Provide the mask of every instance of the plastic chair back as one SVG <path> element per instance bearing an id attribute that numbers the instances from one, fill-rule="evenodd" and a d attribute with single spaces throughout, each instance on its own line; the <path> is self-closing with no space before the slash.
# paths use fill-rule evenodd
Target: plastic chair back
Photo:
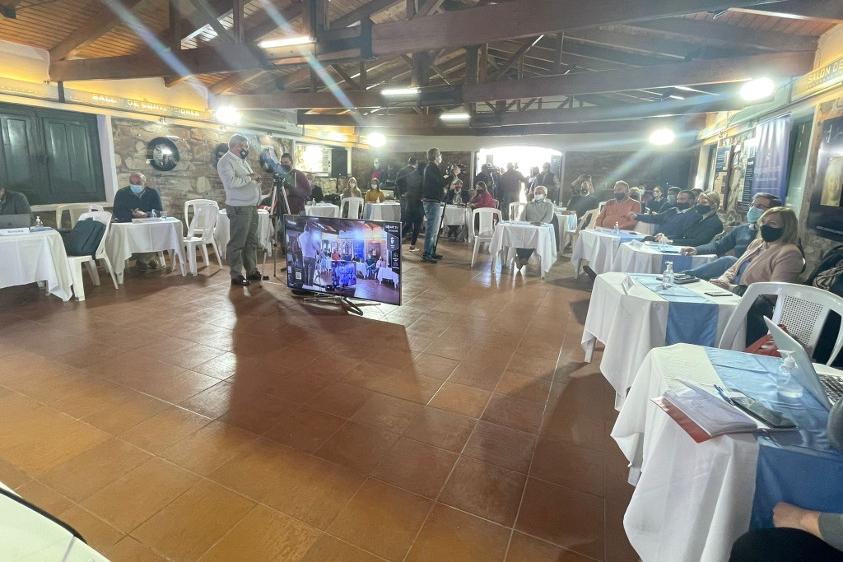
<path id="1" fill-rule="evenodd" d="M 583 215 L 579 220 L 577 228 L 578 231 L 585 229 L 590 230 L 594 229 L 596 224 L 596 219 L 600 212 L 599 210 L 595 209 L 594 210 L 590 210 Z"/>
<path id="2" fill-rule="evenodd" d="M 214 200 L 200 199 L 198 200 L 192 200 L 185 203 L 185 220 L 188 225 L 187 234 L 187 238 L 201 237 L 203 241 L 210 243 L 219 215 L 219 206 Z M 192 209 L 192 217 L 189 215 Z"/>
<path id="3" fill-rule="evenodd" d="M 728 321 L 719 344 L 720 348 L 733 348 L 736 344 L 735 340 L 740 327 L 744 324 L 749 310 L 758 297 L 763 296 L 777 297 L 772 319 L 774 323 L 784 325 L 789 333 L 812 353 L 815 347 L 830 310 L 843 317 L 843 299 L 831 292 L 811 286 L 788 283 L 764 282 L 749 285 L 739 304 Z M 843 347 L 843 328 L 838 333 L 834 347 L 826 364 L 831 365 Z"/>
<path id="4" fill-rule="evenodd" d="M 83 214 L 92 211 L 105 211 L 102 205 L 95 203 L 71 203 L 67 204 L 60 204 L 56 206 L 55 214 L 56 228 L 61 228 L 64 211 L 69 211 L 70 221 L 70 228 L 73 228 Z"/>
<path id="5" fill-rule="evenodd" d="M 350 197 L 341 199 L 340 210 L 340 214 L 341 218 L 352 218 L 356 219 L 361 218 L 364 204 L 364 199 L 360 197 Z"/>
<path id="6" fill-rule="evenodd" d="M 479 208 L 473 210 L 472 215 L 471 227 L 475 238 L 479 237 L 484 238 L 491 238 L 495 227 L 495 217 L 497 217 L 498 222 L 502 220 L 502 214 L 499 209 L 487 208 Z"/>
<path id="7" fill-rule="evenodd" d="M 526 203 L 517 202 L 513 202 L 509 204 L 509 220 L 520 220 L 521 214 L 526 207 Z"/>
<path id="8" fill-rule="evenodd" d="M 99 243 L 95 254 L 95 258 L 98 259 L 105 255 L 105 245 L 110 229 L 110 225 L 112 221 L 112 213 L 104 210 L 94 210 L 92 211 L 84 212 L 79 216 L 78 220 L 82 220 L 93 219 L 98 221 L 105 225 L 105 229 L 102 237 Z"/>

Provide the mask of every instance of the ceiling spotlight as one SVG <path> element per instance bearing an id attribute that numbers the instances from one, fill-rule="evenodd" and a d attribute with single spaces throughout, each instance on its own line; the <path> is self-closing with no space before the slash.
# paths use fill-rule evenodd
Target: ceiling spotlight
<path id="1" fill-rule="evenodd" d="M 381 90 L 381 95 L 389 97 L 412 96 L 418 95 L 420 93 L 420 89 L 415 87 L 410 87 L 406 88 L 388 88 Z"/>
<path id="2" fill-rule="evenodd" d="M 656 129 L 649 135 L 649 142 L 654 145 L 659 146 L 663 146 L 671 144 L 675 141 L 675 134 L 672 129 L 664 127 L 662 128 Z"/>
<path id="3" fill-rule="evenodd" d="M 386 137 L 382 133 L 374 132 L 369 134 L 367 138 L 367 142 L 371 147 L 378 148 L 383 147 L 386 143 Z"/>
<path id="4" fill-rule="evenodd" d="M 769 78 L 763 77 L 761 78 L 753 79 L 746 82 L 740 87 L 740 94 L 743 99 L 747 101 L 757 101 L 771 96 L 775 89 L 775 83 Z"/>
<path id="5" fill-rule="evenodd" d="M 264 49 L 302 45 L 314 43 L 315 41 L 311 36 L 295 36 L 291 37 L 288 37 L 266 40 L 258 42 L 258 46 Z"/>
<path id="6" fill-rule="evenodd" d="M 684 100 L 687 99 L 683 96 L 676 94 L 671 94 L 667 96 L 669 99 L 680 100 Z"/>
<path id="7" fill-rule="evenodd" d="M 469 113 L 465 112 L 459 112 L 457 113 L 444 113 L 440 115 L 440 119 L 447 122 L 468 121 L 471 117 Z"/>
<path id="8" fill-rule="evenodd" d="M 236 125 L 240 123 L 242 115 L 238 109 L 229 105 L 218 107 L 215 112 L 215 117 L 218 122 L 227 125 Z"/>

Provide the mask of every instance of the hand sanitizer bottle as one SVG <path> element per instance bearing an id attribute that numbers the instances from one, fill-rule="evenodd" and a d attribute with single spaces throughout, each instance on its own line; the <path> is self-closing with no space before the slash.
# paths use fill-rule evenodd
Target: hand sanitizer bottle
<path id="1" fill-rule="evenodd" d="M 788 400 L 796 400 L 802 397 L 803 391 L 802 387 L 799 383 L 792 375 L 796 368 L 796 364 L 792 351 L 780 350 L 783 360 L 779 368 L 777 379 L 778 392 L 781 397 Z"/>
<path id="2" fill-rule="evenodd" d="M 156 210 L 154 209 L 152 209 L 150 214 L 151 218 L 158 218 L 158 214 Z"/>
<path id="3" fill-rule="evenodd" d="M 664 271 L 662 275 L 662 285 L 664 289 L 666 289 L 672 286 L 674 282 L 674 276 L 673 265 L 672 261 L 665 262 L 665 267 Z"/>
<path id="4" fill-rule="evenodd" d="M 35 226 L 38 228 L 42 228 L 44 226 L 40 216 L 36 216 Z"/>
<path id="5" fill-rule="evenodd" d="M 617 222 L 615 222 L 614 226 L 613 233 L 615 236 L 619 236 L 620 234 L 619 223 Z"/>

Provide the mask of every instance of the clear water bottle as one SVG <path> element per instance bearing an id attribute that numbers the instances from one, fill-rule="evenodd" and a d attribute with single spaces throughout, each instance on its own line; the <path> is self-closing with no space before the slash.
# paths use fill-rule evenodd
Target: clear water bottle
<path id="1" fill-rule="evenodd" d="M 792 376 L 796 368 L 796 363 L 791 351 L 779 350 L 783 360 L 779 368 L 777 379 L 777 387 L 779 395 L 784 399 L 790 401 L 801 399 L 803 392 L 802 387 L 796 379 Z"/>
<path id="2" fill-rule="evenodd" d="M 166 219 L 168 216 L 167 212 L 166 210 L 162 210 L 160 214 L 160 216 L 162 219 Z"/>
<path id="3" fill-rule="evenodd" d="M 613 230 L 613 234 L 616 236 L 620 236 L 619 222 L 615 222 Z"/>
<path id="4" fill-rule="evenodd" d="M 44 226 L 40 216 L 36 216 L 35 226 L 38 228 L 42 228 Z"/>
<path id="5" fill-rule="evenodd" d="M 671 287 L 674 283 L 674 276 L 673 263 L 674 262 L 670 261 L 665 262 L 665 267 L 664 271 L 662 275 L 662 284 L 665 289 Z"/>
<path id="6" fill-rule="evenodd" d="M 154 209 L 152 209 L 150 214 L 151 218 L 158 218 L 158 214 L 156 210 Z"/>

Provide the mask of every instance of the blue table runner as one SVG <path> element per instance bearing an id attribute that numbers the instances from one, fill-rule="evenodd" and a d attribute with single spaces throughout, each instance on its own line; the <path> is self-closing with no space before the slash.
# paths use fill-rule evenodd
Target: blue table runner
<path id="1" fill-rule="evenodd" d="M 662 282 L 653 275 L 633 274 L 632 278 L 668 302 L 668 313 L 665 340 L 665 345 L 672 345 L 678 343 L 686 343 L 714 347 L 716 343 L 719 306 L 707 298 L 685 287 L 674 285 L 666 289 L 662 287 Z"/>
<path id="2" fill-rule="evenodd" d="M 773 432 L 758 436 L 759 452 L 757 464 L 756 485 L 750 527 L 755 528 L 772 527 L 772 509 L 780 501 L 788 502 L 806 509 L 843 514 L 843 455 L 831 447 L 826 433 L 828 412 L 807 390 L 800 399 L 789 399 L 779 396 L 777 388 L 778 369 L 781 362 L 779 358 L 749 355 L 738 352 L 716 349 L 706 349 L 707 354 L 716 372 L 727 387 L 740 391 L 791 418 L 797 425 L 797 431 Z"/>

